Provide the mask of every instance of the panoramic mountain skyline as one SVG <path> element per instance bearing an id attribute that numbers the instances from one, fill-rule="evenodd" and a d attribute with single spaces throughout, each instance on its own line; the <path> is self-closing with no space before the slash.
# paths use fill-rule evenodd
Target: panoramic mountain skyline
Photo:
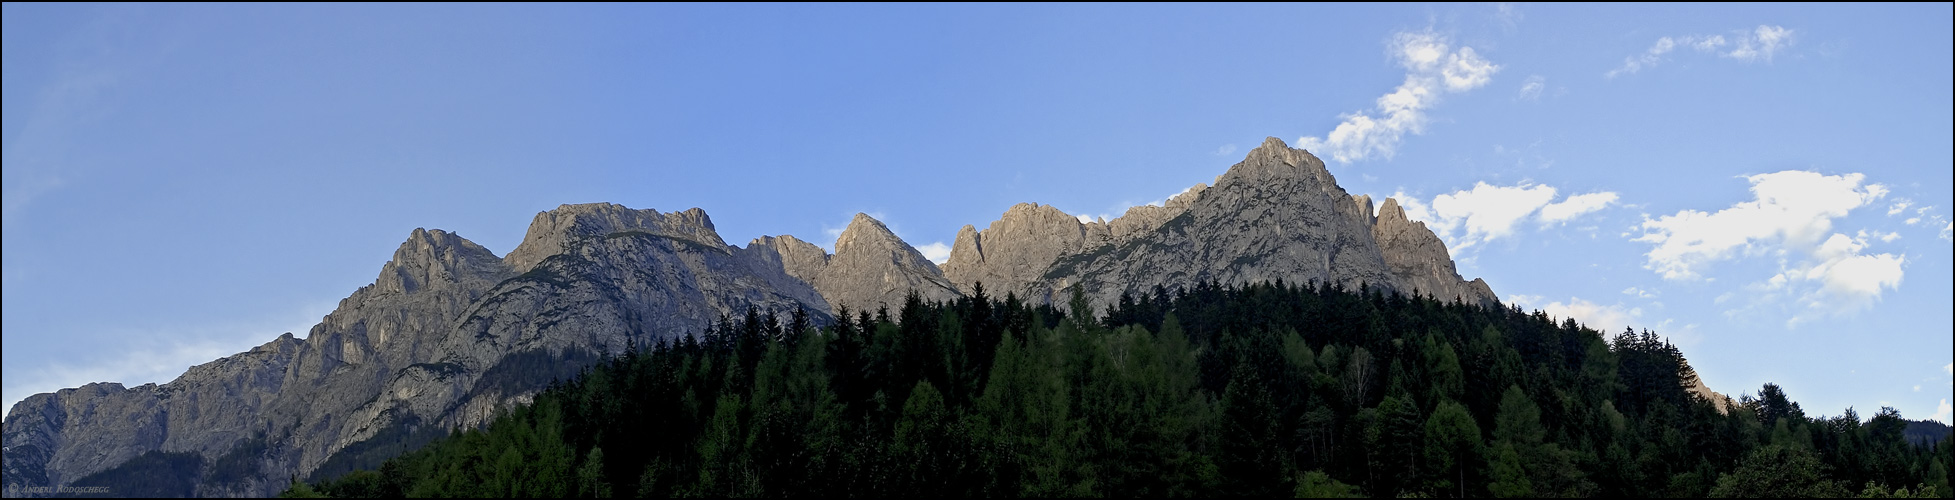
<path id="1" fill-rule="evenodd" d="M 595 6 L 565 9 L 536 6 L 76 6 L 7 4 L 5 16 L 5 401 L 95 381 L 166 382 L 192 366 L 305 330 L 370 277 L 415 227 L 453 231 L 507 257 L 535 213 L 568 203 L 609 202 L 669 212 L 704 207 L 729 242 L 789 233 L 828 248 L 857 212 L 870 213 L 933 261 L 945 262 L 961 226 L 984 226 L 1017 202 L 1043 203 L 1084 218 L 1111 218 L 1213 179 L 1271 134 L 1318 154 L 1350 194 L 1392 198 L 1441 237 L 1467 278 L 1483 277 L 1504 301 L 1609 331 L 1649 328 L 1678 342 L 1708 386 L 1734 395 L 1774 381 L 1819 415 L 1894 406 L 1910 417 L 1949 421 L 1951 134 L 1949 6 L 896 6 Z"/>

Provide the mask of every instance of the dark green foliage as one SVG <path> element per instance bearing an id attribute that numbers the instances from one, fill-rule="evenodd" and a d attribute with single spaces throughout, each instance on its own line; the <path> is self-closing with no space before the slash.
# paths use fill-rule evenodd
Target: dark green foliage
<path id="1" fill-rule="evenodd" d="M 1870 494 L 1945 492 L 1951 445 L 1945 436 L 1934 446 L 1912 445 L 1909 423 L 1887 408 L 1863 424 L 1856 414 L 1814 419 L 1771 384 L 1726 413 L 1684 389 L 1694 374 L 1677 349 L 1649 331 L 1611 336 L 1534 313 L 1315 285 L 1263 284 L 1239 288 L 1203 283 L 1191 289 L 1122 297 L 1102 315 L 1076 296 L 1064 309 L 982 294 L 936 304 L 912 296 L 896 309 L 841 311 L 836 320 L 758 310 L 723 318 L 700 336 L 637 347 L 607 359 L 591 353 L 514 355 L 478 381 L 477 390 L 514 388 L 546 376 L 563 380 L 480 429 L 454 430 L 425 447 L 405 446 L 397 435 L 357 450 L 362 466 L 337 469 L 304 488 L 333 496 L 818 496 L 1438 496 L 1678 496 L 1848 493 L 1847 484 Z M 372 455 L 410 450 L 375 467 Z"/>
<path id="2" fill-rule="evenodd" d="M 1824 466 L 1811 452 L 1773 445 L 1750 453 L 1737 469 L 1721 476 L 1710 493 L 1711 497 L 1728 498 L 1786 498 L 1845 497 L 1852 493 L 1837 481 L 1825 479 Z"/>

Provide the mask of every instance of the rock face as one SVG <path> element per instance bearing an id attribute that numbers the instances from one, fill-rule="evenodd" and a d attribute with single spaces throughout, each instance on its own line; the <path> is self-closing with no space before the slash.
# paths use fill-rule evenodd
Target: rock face
<path id="1" fill-rule="evenodd" d="M 1318 158 L 1272 137 L 1217 179 L 1214 187 L 1197 186 L 1160 207 L 1136 207 L 1117 220 L 1082 224 L 1056 209 L 1029 204 L 1014 207 L 982 233 L 967 226 L 959 236 L 946 270 L 953 282 L 965 287 L 981 281 L 993 290 L 1012 291 L 1033 300 L 1054 301 L 1075 285 L 1097 304 L 1110 304 L 1123 293 L 1146 294 L 1154 287 L 1187 288 L 1205 279 L 1233 285 L 1267 281 L 1337 283 L 1352 289 L 1365 286 L 1484 304 L 1498 303 L 1484 281 L 1464 282 L 1457 274 L 1442 242 L 1420 223 L 1409 222 L 1394 200 L 1387 200 L 1384 212 L 1374 216 L 1369 197 L 1353 197 L 1340 187 Z"/>
<path id="2" fill-rule="evenodd" d="M 11 410 L 5 423 L 7 496 L 19 496 L 14 488 L 21 485 L 62 484 L 79 476 L 72 471 L 97 470 L 118 464 L 150 450 L 179 451 L 226 448 L 258 431 L 253 418 L 281 390 L 283 374 L 302 342 L 287 334 L 252 350 L 190 368 L 186 373 L 167 385 L 147 384 L 130 389 L 114 383 L 99 383 L 28 397 Z"/>
<path id="3" fill-rule="evenodd" d="M 1446 301 L 1458 300 L 1463 302 L 1488 304 L 1497 302 L 1497 298 L 1485 282 L 1477 278 L 1470 282 L 1462 281 L 1443 242 L 1421 222 L 1410 221 L 1395 199 L 1387 198 L 1379 210 L 1373 226 L 1373 233 L 1398 290 L 1410 294 L 1428 295 Z M 1364 207 L 1368 209 L 1370 205 L 1369 197 L 1360 197 Z"/>
<path id="4" fill-rule="evenodd" d="M 819 247 L 791 236 L 756 238 L 749 248 L 763 247 L 780 256 L 787 273 L 812 285 L 828 305 L 853 311 L 870 311 L 886 306 L 892 309 L 900 308 L 910 291 L 915 290 L 924 300 L 939 301 L 951 300 L 960 296 L 959 291 L 936 265 L 894 234 L 882 222 L 859 212 L 837 239 L 835 254 L 829 255 Z"/>
<path id="5" fill-rule="evenodd" d="M 195 495 L 266 496 L 280 492 L 289 479 L 348 465 L 363 450 L 403 442 L 403 437 L 485 423 L 500 408 L 525 402 L 554 378 L 629 346 L 696 334 L 724 315 L 742 315 L 751 308 L 784 314 L 803 307 L 819 322 L 841 309 L 896 308 L 912 290 L 926 300 L 951 300 L 983 283 L 992 297 L 1013 293 L 1030 301 L 1052 301 L 1075 286 L 1101 305 L 1158 286 L 1183 289 L 1205 279 L 1232 285 L 1275 280 L 1362 285 L 1488 305 L 1497 300 L 1483 281 L 1462 281 L 1441 241 L 1389 199 L 1374 213 L 1370 198 L 1346 194 L 1316 157 L 1271 138 L 1209 186 L 1198 185 L 1158 206 L 1134 207 L 1117 219 L 1085 222 L 1049 206 L 1020 203 L 982 231 L 964 226 L 942 270 L 869 215 L 858 214 L 837 241 L 834 255 L 792 236 L 761 237 L 743 248 L 726 245 L 702 209 L 665 213 L 606 204 L 565 205 L 536 215 L 520 245 L 502 257 L 453 233 L 415 229 L 370 284 L 355 290 L 301 340 L 288 333 L 252 350 L 192 368 L 168 384 L 133 387 L 104 382 L 30 397 L 10 410 L 1 429 L 6 496 L 22 496 L 25 487 L 66 485 L 150 451 L 197 454 L 208 463 L 224 455 L 258 457 L 241 482 L 199 485 Z"/>
<path id="6" fill-rule="evenodd" d="M 199 453 L 207 462 L 261 437 L 257 475 L 243 484 L 201 484 L 198 495 L 275 495 L 294 475 L 303 478 L 339 452 L 383 433 L 477 425 L 492 417 L 496 408 L 526 401 L 566 367 L 543 373 L 526 373 L 503 364 L 512 360 L 587 361 L 628 345 L 698 333 L 721 315 L 744 314 L 748 307 L 784 312 L 805 306 L 819 320 L 828 308 L 814 288 L 787 273 L 778 254 L 724 245 L 702 210 L 666 213 L 607 204 L 569 205 L 537 215 L 522 244 L 506 260 L 450 232 L 414 230 L 372 284 L 356 290 L 302 340 L 288 334 L 256 349 L 193 368 L 171 383 L 130 388 L 99 383 L 28 398 L 9 412 L 4 424 L 6 493 L 16 497 L 22 487 L 64 485 L 152 450 Z"/>
<path id="7" fill-rule="evenodd" d="M 1167 200 L 1163 206 L 1146 205 L 1131 207 L 1121 217 L 1108 221 L 1083 222 L 1051 206 L 1023 202 L 1008 209 L 1001 218 L 981 232 L 969 225 L 964 226 L 956 237 L 950 257 L 943 267 L 944 275 L 961 290 L 968 293 L 979 283 L 984 284 L 989 295 L 1002 296 L 1010 292 L 1022 297 L 1046 293 L 1042 278 L 1052 265 L 1061 258 L 1110 244 L 1124 242 L 1148 233 L 1185 211 L 1208 187 L 1199 183 L 1185 192 Z"/>

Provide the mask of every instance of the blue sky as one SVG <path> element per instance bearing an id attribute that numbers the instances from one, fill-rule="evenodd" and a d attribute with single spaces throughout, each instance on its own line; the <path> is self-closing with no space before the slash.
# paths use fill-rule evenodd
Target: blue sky
<path id="1" fill-rule="evenodd" d="M 1649 328 L 1674 339 L 1713 389 L 1736 395 L 1776 381 L 1815 415 L 1892 405 L 1909 417 L 1949 420 L 1955 297 L 1950 236 L 1955 17 L 1949 5 L 778 5 L 522 6 L 500 5 L 6 5 L 4 9 L 4 351 L 4 401 L 92 381 L 166 382 L 187 367 L 307 328 L 374 274 L 414 227 L 451 229 L 499 253 L 513 249 L 534 213 L 565 203 L 605 201 L 665 211 L 704 207 L 730 243 L 780 233 L 828 243 L 856 211 L 872 213 L 935 259 L 965 223 L 983 227 L 1015 202 L 1042 202 L 1085 216 L 1113 215 L 1211 180 L 1269 135 L 1311 148 L 1352 193 L 1399 197 L 1446 238 L 1467 277 L 1484 277 L 1504 299 L 1604 329 Z"/>

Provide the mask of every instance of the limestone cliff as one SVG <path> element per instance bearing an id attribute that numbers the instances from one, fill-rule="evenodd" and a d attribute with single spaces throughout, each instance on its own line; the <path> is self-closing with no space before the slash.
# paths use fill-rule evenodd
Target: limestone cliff
<path id="1" fill-rule="evenodd" d="M 415 229 L 371 284 L 355 291 L 301 340 L 289 334 L 256 349 L 193 368 L 171 383 L 125 388 L 118 384 L 97 384 L 29 397 L 10 411 L 4 423 L 6 487 L 10 497 L 26 486 L 62 485 L 153 450 L 196 453 L 209 460 L 260 441 L 248 451 L 262 457 L 255 477 L 243 484 L 200 484 L 197 495 L 275 495 L 292 476 L 305 477 L 339 452 L 378 435 L 481 424 L 499 408 L 523 402 L 550 381 L 552 373 L 520 373 L 502 365 L 531 352 L 552 360 L 588 360 L 603 352 L 620 352 L 631 342 L 645 343 L 699 332 L 722 315 L 744 314 L 748 307 L 784 312 L 803 306 L 820 319 L 828 308 L 814 288 L 787 273 L 777 256 L 724 245 L 702 210 L 666 213 L 607 204 L 567 205 L 537 215 L 522 243 L 506 260 L 450 232 Z"/>
<path id="2" fill-rule="evenodd" d="M 881 222 L 865 214 L 857 213 L 837 239 L 835 253 L 831 255 L 814 245 L 791 236 L 763 237 L 748 247 L 764 247 L 780 256 L 787 273 L 811 284 L 829 305 L 837 308 L 846 307 L 853 311 L 872 311 L 881 307 L 898 308 L 913 289 L 925 300 L 940 301 L 955 299 L 959 294 L 957 287 L 944 277 L 943 272 L 916 249 L 899 238 Z"/>
<path id="3" fill-rule="evenodd" d="M 1462 281 L 1441 241 L 1420 223 L 1407 221 L 1394 200 L 1387 200 L 1383 213 L 1374 214 L 1371 198 L 1346 193 L 1317 157 L 1271 137 L 1221 176 L 1213 187 L 1200 185 L 1160 206 L 1135 207 L 1116 220 L 1081 224 L 1073 217 L 1048 206 L 1024 204 L 1013 207 L 983 232 L 968 226 L 958 235 L 945 274 L 962 288 L 982 281 L 990 290 L 1016 292 L 1033 300 L 1050 301 L 1076 285 L 1097 304 L 1111 303 L 1123 293 L 1146 293 L 1156 286 L 1185 289 L 1204 279 L 1229 284 L 1269 281 L 1338 283 L 1350 288 L 1364 286 L 1484 304 L 1498 303 L 1484 281 Z"/>
<path id="4" fill-rule="evenodd" d="M 1421 222 L 1409 220 L 1395 199 L 1387 198 L 1378 211 L 1372 231 L 1392 277 L 1394 286 L 1403 293 L 1433 296 L 1442 300 L 1494 305 L 1498 300 L 1483 280 L 1464 281 L 1457 273 L 1454 262 L 1442 241 Z M 1365 196 L 1362 202 L 1368 210 L 1370 203 L 1369 198 Z"/>

